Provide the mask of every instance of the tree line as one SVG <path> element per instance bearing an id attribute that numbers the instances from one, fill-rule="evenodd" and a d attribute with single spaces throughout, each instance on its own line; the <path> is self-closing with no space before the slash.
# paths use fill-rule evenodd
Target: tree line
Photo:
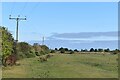
<path id="1" fill-rule="evenodd" d="M 109 52 L 113 54 L 116 54 L 120 52 L 120 50 L 119 49 L 111 50 L 109 48 L 105 49 L 99 48 L 100 49 L 96 49 L 92 48 L 88 50 L 89 49 L 80 49 L 82 50 L 74 49 L 74 50 L 66 48 L 61 47 L 59 48 L 51 49 L 51 51 L 49 52 L 53 53 L 58 52 L 63 53 L 67 53 L 72 54 L 76 52 Z"/>
<path id="2" fill-rule="evenodd" d="M 1 38 L 0 42 L 1 40 L 1 45 L 2 49 L 0 53 L 1 61 L 3 65 L 4 66 L 11 65 L 11 66 L 15 64 L 17 60 L 25 58 L 28 58 L 37 56 L 44 55 L 49 53 L 49 48 L 45 45 L 41 45 L 37 43 L 35 43 L 32 45 L 28 44 L 30 43 L 24 42 L 17 42 L 16 44 L 16 39 L 15 41 L 12 35 L 8 30 L 7 28 L 0 26 L 0 32 L 1 30 L 0 36 L 1 34 Z"/>

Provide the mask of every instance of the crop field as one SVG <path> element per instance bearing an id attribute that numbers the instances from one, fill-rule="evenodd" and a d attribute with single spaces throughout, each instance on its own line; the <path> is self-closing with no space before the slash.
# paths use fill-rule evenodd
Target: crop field
<path id="1" fill-rule="evenodd" d="M 3 78 L 117 78 L 118 76 L 118 64 L 117 60 L 116 60 L 118 56 L 116 55 L 107 55 L 89 54 L 54 54 L 54 56 L 50 57 L 47 61 L 43 62 L 40 62 L 38 57 L 30 58 L 26 58 L 19 61 L 21 65 L 9 67 L 3 67 L 2 73 Z"/>

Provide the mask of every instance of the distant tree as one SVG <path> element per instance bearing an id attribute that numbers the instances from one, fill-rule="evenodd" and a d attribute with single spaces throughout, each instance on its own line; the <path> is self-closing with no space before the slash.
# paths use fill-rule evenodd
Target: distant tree
<path id="1" fill-rule="evenodd" d="M 99 48 L 98 51 L 99 52 L 103 52 L 103 49 Z"/>
<path id="2" fill-rule="evenodd" d="M 74 51 L 75 52 L 79 52 L 76 48 Z"/>
<path id="3" fill-rule="evenodd" d="M 84 49 L 84 52 L 88 52 L 88 50 L 86 49 Z"/>
<path id="4" fill-rule="evenodd" d="M 68 52 L 68 48 L 64 48 L 66 52 L 67 50 Z"/>
<path id="5" fill-rule="evenodd" d="M 94 52 L 97 52 L 99 50 L 95 49 Z"/>
<path id="6" fill-rule="evenodd" d="M 73 51 L 71 48 L 69 51 Z"/>
<path id="7" fill-rule="evenodd" d="M 106 52 L 110 52 L 110 49 L 108 48 L 103 50 Z"/>
<path id="8" fill-rule="evenodd" d="M 86 49 L 81 49 L 81 52 L 88 52 L 88 50 Z"/>
<path id="9" fill-rule="evenodd" d="M 81 53 L 82 52 L 85 50 L 81 49 Z"/>
<path id="10" fill-rule="evenodd" d="M 90 52 L 94 52 L 94 49 L 92 48 L 91 47 Z"/>
<path id="11" fill-rule="evenodd" d="M 59 49 L 55 48 L 56 51 Z"/>
<path id="12" fill-rule="evenodd" d="M 118 54 L 119 53 L 119 49 L 115 49 L 114 51 L 113 49 L 113 54 Z"/>
<path id="13" fill-rule="evenodd" d="M 51 50 L 50 53 L 55 53 L 55 50 Z"/>
<path id="14" fill-rule="evenodd" d="M 63 50 L 65 48 L 62 47 L 58 49 L 60 50 L 59 51 Z"/>

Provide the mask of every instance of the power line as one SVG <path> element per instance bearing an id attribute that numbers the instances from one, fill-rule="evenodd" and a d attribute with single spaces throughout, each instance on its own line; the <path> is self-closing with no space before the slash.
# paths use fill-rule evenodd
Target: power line
<path id="1" fill-rule="evenodd" d="M 24 5 L 20 12 L 22 14 L 24 11 L 26 7 L 28 2 L 24 2 L 26 3 Z"/>
<path id="2" fill-rule="evenodd" d="M 29 2 L 25 2 L 22 6 L 21 9 L 18 10 L 20 11 L 18 15 L 21 14 L 23 14 L 25 10 L 26 10 L 28 6 L 27 7 L 28 3 Z M 38 7 L 39 3 L 40 2 L 36 2 L 31 8 L 29 12 L 29 13 L 33 13 L 34 10 Z M 12 7 L 11 10 L 11 14 L 13 13 L 15 13 L 12 11 L 16 11 L 13 9 L 18 8 L 15 6 L 18 6 L 14 4 L 16 3 L 12 3 L 11 6 Z M 10 18 L 8 19 L 13 19 L 17 21 L 17 25 L 18 27 L 18 24 L 21 19 L 20 17 L 19 19 L 19 15 L 17 18 L 11 18 L 11 16 L 10 14 Z M 18 41 L 18 28 L 17 26 L 16 29 L 16 41 Z M 43 43 L 44 45 L 44 40 Z M 17 20 L 17 19 L 18 19 L 19 20 Z M 32 25 L 33 25 L 33 24 L 32 23 Z"/>
<path id="3" fill-rule="evenodd" d="M 25 10 L 28 4 L 28 2 L 25 2 L 19 13 L 19 14 L 23 14 L 23 13 Z M 34 11 L 37 7 L 39 3 L 40 2 L 35 2 L 37 3 L 33 6 L 29 12 L 30 13 Z M 14 1 L 11 5 L 13 6 L 11 6 L 11 10 L 10 14 L 14 13 L 12 12 L 16 10 L 14 10 L 15 6 L 15 2 Z"/>
<path id="4" fill-rule="evenodd" d="M 30 13 L 34 11 L 37 7 L 39 3 L 38 1 L 33 7 L 33 9 L 32 7 Z"/>
<path id="5" fill-rule="evenodd" d="M 16 9 L 15 11 L 14 8 L 15 10 L 16 4 L 17 3 L 13 2 L 11 4 L 11 9 L 10 14 L 13 14 L 13 10 L 14 12 L 15 14 Z M 25 2 L 25 3 L 21 9 L 19 9 L 19 14 L 22 14 L 25 8 L 26 8 L 27 2 Z"/>
<path id="6" fill-rule="evenodd" d="M 13 3 L 15 2 L 11 3 L 11 11 L 10 13 L 11 15 L 14 9 L 14 4 Z"/>

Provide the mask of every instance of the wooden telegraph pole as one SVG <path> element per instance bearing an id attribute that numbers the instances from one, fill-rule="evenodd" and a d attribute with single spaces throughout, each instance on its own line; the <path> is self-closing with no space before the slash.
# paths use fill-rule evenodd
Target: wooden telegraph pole
<path id="1" fill-rule="evenodd" d="M 13 18 L 12 18 L 10 14 L 9 19 L 14 20 L 18 21 L 17 22 L 16 31 L 16 44 L 18 41 L 18 29 L 19 21 L 22 20 L 26 20 L 26 15 L 25 18 L 20 18 L 20 15 L 17 16 L 19 17 Z"/>
<path id="2" fill-rule="evenodd" d="M 16 41 L 14 43 L 14 52 L 16 57 L 17 53 L 17 48 L 18 36 L 18 31 L 19 21 L 22 20 L 26 20 L 26 15 L 25 18 L 20 18 L 20 15 L 17 16 L 19 17 L 13 18 L 12 19 L 11 15 L 9 15 L 9 19 L 14 20 L 16 20 L 17 24 L 16 29 Z"/>

